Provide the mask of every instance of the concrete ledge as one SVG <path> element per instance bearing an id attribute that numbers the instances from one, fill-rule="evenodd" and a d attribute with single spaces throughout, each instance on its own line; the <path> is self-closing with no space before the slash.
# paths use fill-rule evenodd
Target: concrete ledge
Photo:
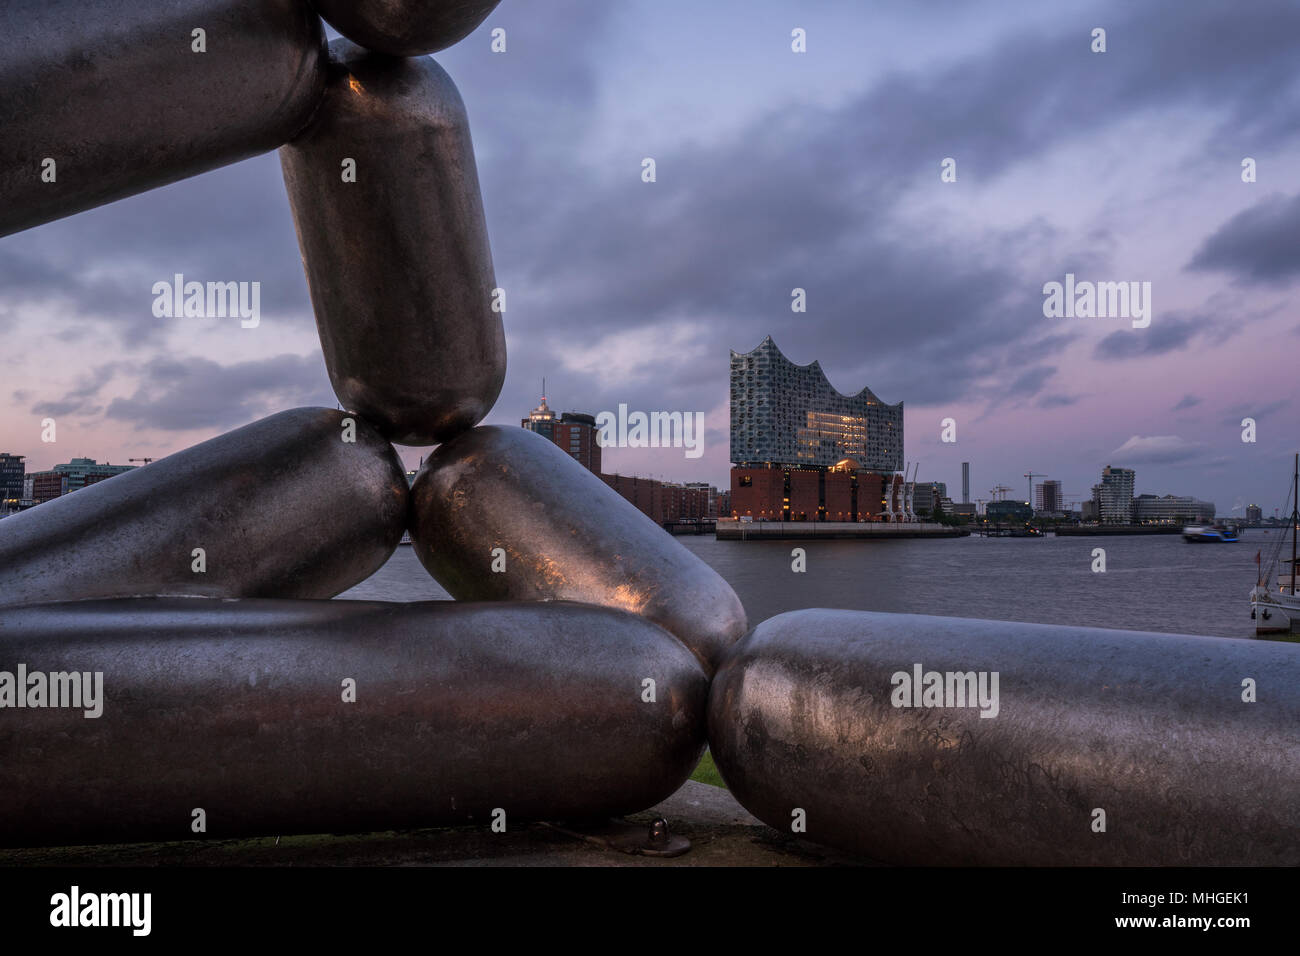
<path id="1" fill-rule="evenodd" d="M 646 825 L 657 816 L 666 817 L 673 831 L 691 839 L 692 849 L 681 857 L 664 859 L 625 854 L 576 840 L 542 824 L 528 824 L 499 835 L 482 828 L 451 828 L 344 835 L 312 835 L 273 837 L 233 840 L 197 840 L 166 843 L 0 850 L 0 866 L 469 866 L 549 867 L 554 866 L 782 866 L 871 865 L 769 828 L 746 812 L 725 789 L 689 780 L 678 792 L 657 806 L 627 818 Z"/>

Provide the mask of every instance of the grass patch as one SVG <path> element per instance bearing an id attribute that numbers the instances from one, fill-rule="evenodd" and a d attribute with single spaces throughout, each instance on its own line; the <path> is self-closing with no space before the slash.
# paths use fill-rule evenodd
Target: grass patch
<path id="1" fill-rule="evenodd" d="M 727 788 L 714 762 L 710 752 L 706 750 L 699 764 L 689 779 L 725 789 Z"/>

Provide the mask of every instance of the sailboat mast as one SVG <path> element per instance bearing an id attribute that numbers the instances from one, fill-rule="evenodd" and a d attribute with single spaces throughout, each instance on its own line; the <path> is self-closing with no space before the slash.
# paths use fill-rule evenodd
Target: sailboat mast
<path id="1" fill-rule="evenodd" d="M 1293 546 L 1291 580 L 1291 596 L 1296 596 L 1297 544 L 1297 527 L 1300 522 L 1300 501 L 1296 499 L 1297 492 L 1300 492 L 1300 452 L 1295 455 L 1295 467 L 1293 473 L 1293 510 L 1290 520 L 1292 531 Z"/>

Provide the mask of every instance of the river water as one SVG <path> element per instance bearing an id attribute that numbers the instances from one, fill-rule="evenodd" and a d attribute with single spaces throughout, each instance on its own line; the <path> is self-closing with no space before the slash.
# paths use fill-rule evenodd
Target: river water
<path id="1" fill-rule="evenodd" d="M 773 615 L 803 607 L 825 607 L 1252 638 L 1249 593 L 1256 580 L 1255 553 L 1262 549 L 1265 563 L 1282 530 L 1251 529 L 1235 544 L 1188 544 L 1179 536 L 1146 536 L 919 539 L 888 541 L 718 541 L 710 536 L 681 536 L 676 540 L 703 559 L 736 589 L 753 624 Z M 379 572 L 340 598 L 400 601 L 445 599 L 449 596 L 423 569 L 410 546 L 401 546 Z M 806 550 L 807 572 L 791 571 L 791 551 L 798 546 Z M 1106 571 L 1094 573 L 1094 548 L 1105 549 Z"/>

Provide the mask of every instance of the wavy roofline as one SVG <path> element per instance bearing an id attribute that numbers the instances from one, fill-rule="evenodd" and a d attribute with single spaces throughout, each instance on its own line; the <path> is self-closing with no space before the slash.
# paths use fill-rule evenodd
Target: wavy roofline
<path id="1" fill-rule="evenodd" d="M 783 353 L 771 335 L 766 335 L 758 346 L 748 352 L 731 351 L 732 357 L 748 357 L 760 352 L 770 343 L 770 349 L 789 367 L 799 370 L 815 370 L 826 387 L 837 396 L 851 400 L 861 398 L 865 395 L 878 404 L 889 408 L 902 407 L 903 401 L 892 404 L 883 401 L 867 385 L 856 393 L 848 394 L 839 391 L 830 381 L 817 359 L 806 365 L 796 364 Z"/>

